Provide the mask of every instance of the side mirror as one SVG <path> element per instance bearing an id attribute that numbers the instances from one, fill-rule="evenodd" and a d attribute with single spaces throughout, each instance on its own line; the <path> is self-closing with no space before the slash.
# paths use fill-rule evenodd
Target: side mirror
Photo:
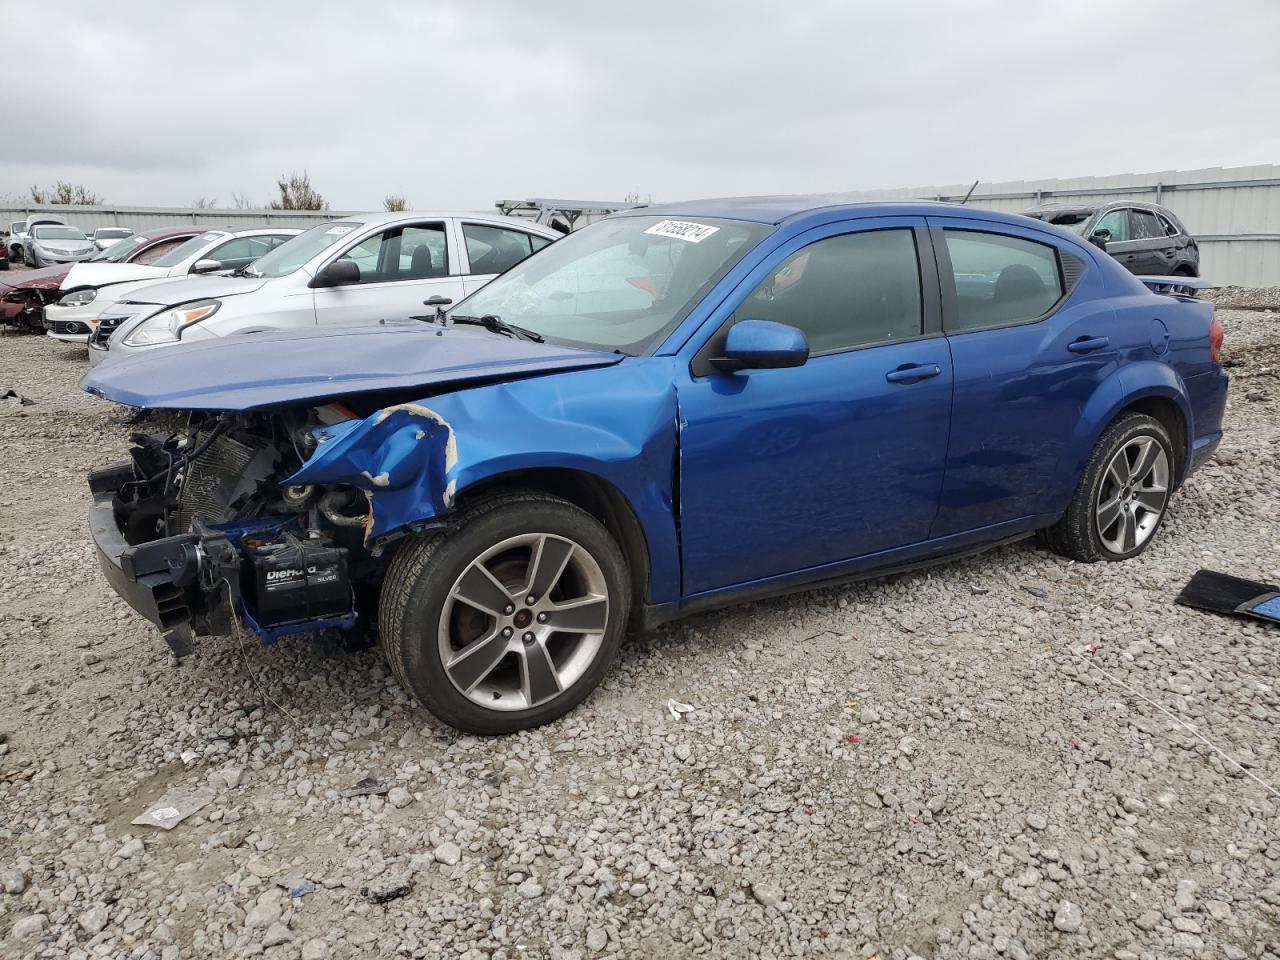
<path id="1" fill-rule="evenodd" d="M 802 332 L 794 327 L 773 321 L 757 319 L 745 319 L 736 323 L 728 330 L 722 356 L 711 360 L 712 365 L 722 372 L 731 373 L 741 369 L 760 369 L 798 367 L 808 361 L 809 347 Z"/>
<path id="2" fill-rule="evenodd" d="M 1105 252 L 1108 243 L 1111 239 L 1111 232 L 1104 228 L 1093 231 L 1088 240 Z"/>
<path id="3" fill-rule="evenodd" d="M 189 271 L 194 274 L 206 274 L 218 271 L 224 269 L 222 262 L 216 259 L 198 259 Z"/>
<path id="4" fill-rule="evenodd" d="M 310 282 L 308 286 L 315 288 L 332 287 L 355 284 L 361 282 L 359 266 L 351 260 L 337 260 L 322 268 Z"/>

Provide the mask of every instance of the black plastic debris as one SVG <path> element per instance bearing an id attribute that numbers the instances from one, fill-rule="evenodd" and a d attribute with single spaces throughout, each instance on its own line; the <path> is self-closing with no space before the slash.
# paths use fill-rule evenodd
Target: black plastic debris
<path id="1" fill-rule="evenodd" d="M 1280 586 L 1241 578 L 1203 569 L 1196 572 L 1174 601 L 1182 605 L 1217 613 L 1248 617 L 1272 623 L 1280 623 Z"/>
<path id="2" fill-rule="evenodd" d="M 0 394 L 0 400 L 14 399 L 22 406 L 34 405 L 37 402 L 23 395 L 19 394 L 14 389 L 9 389 Z"/>
<path id="3" fill-rule="evenodd" d="M 366 796 L 379 796 L 387 794 L 391 790 L 389 786 L 373 778 L 364 778 L 351 787 L 340 791 L 340 797 L 347 798 Z"/>

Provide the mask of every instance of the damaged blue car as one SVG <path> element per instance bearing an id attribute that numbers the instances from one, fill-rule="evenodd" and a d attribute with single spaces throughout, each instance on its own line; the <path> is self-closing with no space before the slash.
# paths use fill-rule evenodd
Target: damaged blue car
<path id="1" fill-rule="evenodd" d="M 1228 382 L 1220 364 L 1222 330 L 1194 278 L 1136 278 L 1101 251 L 1068 232 L 1031 219 L 941 204 L 848 204 L 794 197 L 699 202 L 626 211 L 574 233 L 531 257 L 444 313 L 356 329 L 227 338 L 107 363 L 86 376 L 83 387 L 104 399 L 166 414 L 172 431 L 135 437 L 128 461 L 92 473 L 91 528 L 112 587 L 185 654 L 200 636 L 252 629 L 263 641 L 314 630 L 362 631 L 377 641 L 399 680 L 440 720 L 474 734 L 503 734 L 551 721 L 578 705 L 603 678 L 629 624 L 641 628 L 718 605 L 920 566 L 1040 532 L 1048 547 L 1080 561 L 1123 560 L 1148 548 L 1166 513 L 1173 491 L 1218 445 Z"/>

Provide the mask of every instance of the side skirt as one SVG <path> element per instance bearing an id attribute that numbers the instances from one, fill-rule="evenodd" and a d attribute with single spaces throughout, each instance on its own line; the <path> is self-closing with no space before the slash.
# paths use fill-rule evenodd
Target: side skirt
<path id="1" fill-rule="evenodd" d="M 1037 516 L 999 525 L 987 533 L 995 533 L 1001 528 L 1014 530 L 996 538 L 972 543 L 973 532 L 963 535 L 963 543 L 922 556 L 917 552 L 920 547 L 908 548 L 916 556 L 897 560 L 887 557 L 867 557 L 817 569 L 798 575 L 787 575 L 704 593 L 678 601 L 660 604 L 646 604 L 638 608 L 633 616 L 633 625 L 646 633 L 663 624 L 691 615 L 729 606 L 909 572 L 961 559 L 1029 538 L 1040 528 L 1051 525 L 1057 518 Z M 894 550 L 895 555 L 905 551 Z"/>

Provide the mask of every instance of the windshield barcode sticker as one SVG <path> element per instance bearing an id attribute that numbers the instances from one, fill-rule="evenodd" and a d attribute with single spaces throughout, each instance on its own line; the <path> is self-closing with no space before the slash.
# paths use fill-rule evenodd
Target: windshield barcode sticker
<path id="1" fill-rule="evenodd" d="M 667 237 L 682 240 L 693 243 L 699 243 L 720 230 L 716 227 L 694 222 L 664 220 L 645 230 L 644 234 Z"/>

